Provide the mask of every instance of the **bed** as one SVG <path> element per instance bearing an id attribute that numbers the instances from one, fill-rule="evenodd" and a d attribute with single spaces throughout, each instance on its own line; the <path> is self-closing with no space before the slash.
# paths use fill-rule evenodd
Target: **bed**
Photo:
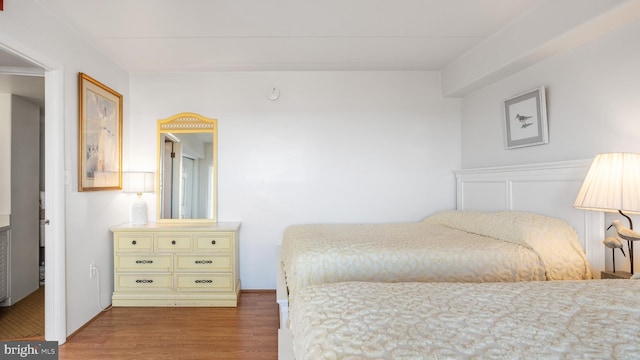
<path id="1" fill-rule="evenodd" d="M 280 328 L 286 328 L 290 302 L 294 299 L 298 290 L 306 286 L 328 282 L 355 281 L 404 282 L 410 281 L 433 282 L 478 282 L 587 279 L 599 276 L 599 271 L 604 269 L 604 251 L 600 242 L 604 233 L 603 219 L 588 212 L 573 209 L 571 205 L 589 166 L 589 160 L 465 170 L 455 172 L 457 183 L 457 211 L 441 212 L 422 221 L 413 223 L 381 224 L 293 225 L 284 232 L 282 246 L 277 249 L 277 299 L 280 309 Z"/>
<path id="2" fill-rule="evenodd" d="M 282 260 L 286 281 L 290 295 L 305 286 L 329 282 L 352 281 L 372 281 L 387 282 L 410 281 L 445 281 L 468 282 L 553 280 L 587 279 L 591 277 L 589 266 L 575 230 L 562 220 L 537 214 L 517 211 L 484 212 L 470 211 L 445 211 L 433 215 L 420 222 L 384 224 L 343 224 L 293 225 L 285 231 L 282 246 Z"/>
<path id="3" fill-rule="evenodd" d="M 304 287 L 331 282 L 354 281 L 387 282 L 492 282 L 570 280 L 583 280 L 591 278 L 591 271 L 575 230 L 562 220 L 537 214 L 517 211 L 483 212 L 473 211 L 445 211 L 433 215 L 420 222 L 384 224 L 344 224 L 294 225 L 285 230 L 282 247 L 282 264 L 290 302 L 295 301 L 296 293 Z"/>
<path id="4" fill-rule="evenodd" d="M 531 359 L 636 358 L 640 349 L 637 335 L 640 331 L 640 280 L 590 280 L 586 281 L 549 281 L 494 283 L 392 283 L 348 282 L 311 285 L 300 290 L 291 306 L 291 327 L 280 331 L 282 345 L 279 358 L 300 360 L 345 359 Z"/>

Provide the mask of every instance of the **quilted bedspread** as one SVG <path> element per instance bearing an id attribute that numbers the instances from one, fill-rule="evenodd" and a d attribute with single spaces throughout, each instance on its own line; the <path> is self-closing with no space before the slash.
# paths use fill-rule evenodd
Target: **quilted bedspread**
<path id="1" fill-rule="evenodd" d="M 287 228 L 283 237 L 282 254 L 283 267 L 291 301 L 296 291 L 308 285 L 346 281 L 400 282 L 416 281 L 425 282 L 495 282 L 550 280 L 591 279 L 590 269 L 574 229 L 562 220 L 530 213 L 510 211 L 489 213 L 481 212 L 447 211 L 432 216 L 421 222 L 386 224 L 343 224 L 295 225 Z"/>
<path id="2" fill-rule="evenodd" d="M 587 280 L 583 281 L 560 281 L 493 283 L 373 283 L 355 282 L 315 285 L 301 289 L 292 305 L 290 317 L 294 351 L 296 360 L 355 359 L 631 359 L 640 357 L 640 280 Z"/>

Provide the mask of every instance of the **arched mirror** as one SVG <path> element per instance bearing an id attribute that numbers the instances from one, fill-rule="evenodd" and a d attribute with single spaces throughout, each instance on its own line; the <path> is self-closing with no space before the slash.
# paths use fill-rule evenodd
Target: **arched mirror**
<path id="1" fill-rule="evenodd" d="M 217 221 L 217 120 L 204 117 L 194 113 L 182 113 L 158 121 L 158 135 L 157 218 L 159 222 L 168 221 Z"/>

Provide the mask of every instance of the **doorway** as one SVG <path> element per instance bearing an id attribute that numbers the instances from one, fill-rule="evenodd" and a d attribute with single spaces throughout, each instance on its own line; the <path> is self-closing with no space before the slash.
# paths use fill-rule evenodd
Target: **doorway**
<path id="1" fill-rule="evenodd" d="M 5 168 L 0 207 L 0 212 L 4 218 L 2 226 L 7 226 L 2 244 L 6 247 L 2 262 L 2 287 L 3 293 L 0 311 L 2 319 L 0 326 L 0 339 L 44 338 L 44 285 L 40 276 L 40 266 L 45 259 L 40 257 L 45 245 L 41 240 L 39 215 L 43 213 L 44 197 L 44 156 L 41 147 L 44 139 L 42 129 L 44 122 L 44 76 L 30 76 L 11 74 L 0 74 L 0 91 L 2 95 L 2 126 L 8 137 L 2 152 L 0 161 Z"/>
<path id="2" fill-rule="evenodd" d="M 0 32 L 0 72 L 10 72 L 15 75 L 36 76 L 44 76 L 44 113 L 45 139 L 44 164 L 45 191 L 44 200 L 47 209 L 46 218 L 48 222 L 44 229 L 45 235 L 44 252 L 45 272 L 44 276 L 46 280 L 44 307 L 45 311 L 45 341 L 56 341 L 60 344 L 66 343 L 65 256 L 65 212 L 64 207 L 65 185 L 64 156 L 64 127 L 63 108 L 64 100 L 63 95 L 64 75 L 61 65 L 54 62 L 11 38 L 3 36 Z"/>
<path id="3" fill-rule="evenodd" d="M 181 200 L 182 198 L 181 207 L 181 218 L 186 219 L 192 219 L 193 196 L 194 176 L 195 159 L 184 156 L 182 158 L 182 171 L 181 194 Z"/>

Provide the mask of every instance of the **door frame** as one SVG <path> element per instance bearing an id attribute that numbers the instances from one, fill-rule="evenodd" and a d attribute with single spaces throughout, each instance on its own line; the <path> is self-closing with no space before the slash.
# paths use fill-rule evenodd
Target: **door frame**
<path id="1" fill-rule="evenodd" d="M 59 345 L 66 343 L 66 266 L 65 250 L 66 246 L 65 231 L 66 218 L 65 209 L 65 187 L 69 180 L 68 172 L 64 168 L 64 67 L 12 38 L 0 33 L 0 48 L 24 59 L 39 67 L 44 71 L 45 85 L 45 189 L 46 217 L 49 222 L 45 229 L 45 341 L 57 341 Z"/>

